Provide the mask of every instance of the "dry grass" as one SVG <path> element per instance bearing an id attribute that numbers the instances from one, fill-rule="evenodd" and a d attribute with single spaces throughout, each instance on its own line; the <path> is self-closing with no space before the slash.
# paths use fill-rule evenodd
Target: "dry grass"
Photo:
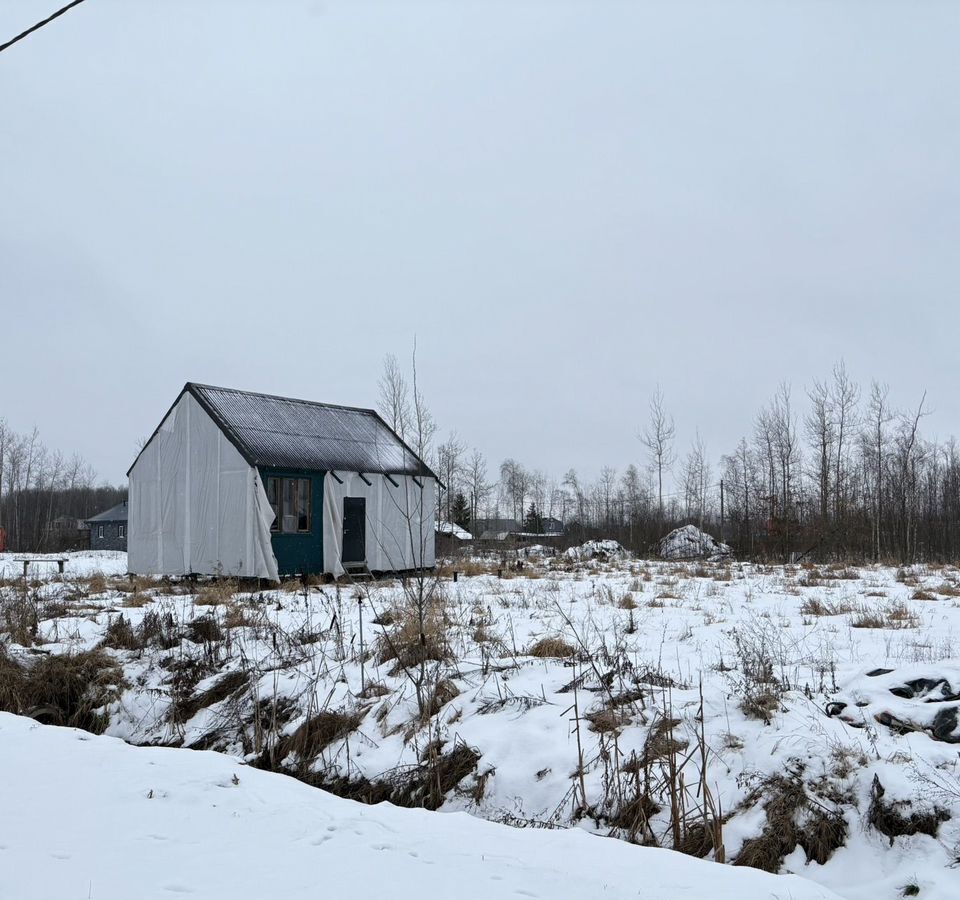
<path id="1" fill-rule="evenodd" d="M 10 590 L 4 589 L 0 595 L 0 626 L 10 637 L 12 641 L 23 646 L 31 646 L 36 642 L 39 624 L 39 616 L 38 612 L 39 602 L 37 594 L 15 589 Z"/>
<path id="2" fill-rule="evenodd" d="M 254 624 L 255 620 L 248 609 L 234 600 L 227 602 L 223 623 L 224 627 L 228 629 L 247 627 Z"/>
<path id="3" fill-rule="evenodd" d="M 212 686 L 201 692 L 175 698 L 177 708 L 171 710 L 171 717 L 174 721 L 187 722 L 201 710 L 213 706 L 246 689 L 249 684 L 249 674 L 245 671 L 237 671 L 226 674 L 216 681 Z"/>
<path id="4" fill-rule="evenodd" d="M 236 581 L 232 579 L 216 579 L 204 584 L 198 592 L 194 599 L 194 606 L 212 606 L 225 605 L 231 601 L 238 589 Z"/>
<path id="5" fill-rule="evenodd" d="M 869 629 L 906 629 L 919 627 L 919 618 L 901 601 L 872 607 L 861 604 L 853 610 L 853 614 L 850 620 L 851 627 Z"/>
<path id="6" fill-rule="evenodd" d="M 838 615 L 852 611 L 852 607 L 848 604 L 840 602 L 831 602 L 815 597 L 810 597 L 805 599 L 799 608 L 800 613 L 804 615 L 820 617 Z"/>
<path id="7" fill-rule="evenodd" d="M 847 836 L 847 825 L 843 816 L 808 796 L 799 775 L 787 776 L 778 775 L 768 778 L 752 795 L 752 804 L 764 797 L 763 805 L 766 816 L 766 824 L 760 836 L 745 841 L 733 865 L 756 868 L 773 873 L 779 872 L 785 857 L 800 845 L 808 860 L 823 865 L 845 841 Z"/>
<path id="8" fill-rule="evenodd" d="M 622 709 L 607 707 L 587 713 L 584 717 L 589 724 L 589 729 L 594 732 L 602 734 L 617 731 L 630 722 L 630 715 Z"/>
<path id="9" fill-rule="evenodd" d="M 359 727 L 365 714 L 365 710 L 344 710 L 323 710 L 308 718 L 291 734 L 282 738 L 274 749 L 272 755 L 276 762 L 281 763 L 289 757 L 294 756 L 297 768 L 308 769 L 310 765 L 323 750 L 332 743 L 346 736 Z"/>
<path id="10" fill-rule="evenodd" d="M 573 657 L 577 649 L 558 636 L 549 636 L 540 639 L 530 646 L 527 651 L 527 655 L 539 658 L 566 658 Z"/>
<path id="11" fill-rule="evenodd" d="M 878 778 L 875 774 L 871 789 L 871 801 L 867 815 L 868 822 L 877 830 L 889 838 L 892 847 L 895 837 L 908 835 L 923 834 L 936 838 L 941 823 L 948 820 L 950 816 L 948 812 L 938 807 L 923 811 L 911 810 L 911 801 L 898 801 L 892 802 L 884 800 L 885 790 Z"/>
<path id="12" fill-rule="evenodd" d="M 449 568 L 451 572 L 456 571 L 459 575 L 468 576 L 475 576 L 496 574 L 499 568 L 506 568 L 503 564 L 495 561 L 472 559 L 465 559 L 454 562 Z"/>
<path id="13" fill-rule="evenodd" d="M 459 688 L 449 679 L 441 679 L 434 686 L 431 692 L 429 702 L 426 708 L 428 712 L 428 717 L 435 715 L 440 712 L 442 708 L 454 699 L 460 694 Z"/>
<path id="14" fill-rule="evenodd" d="M 381 663 L 397 660 L 397 669 L 412 669 L 427 661 L 441 661 L 450 658 L 451 653 L 447 633 L 449 628 L 442 605 L 438 601 L 427 605 L 422 611 L 413 603 L 395 610 L 395 624 L 378 639 L 378 658 Z"/>
<path id="15" fill-rule="evenodd" d="M 99 734 L 107 727 L 108 717 L 98 711 L 116 698 L 123 684 L 121 668 L 103 651 L 98 649 L 74 654 L 40 656 L 28 665 L 23 665 L 12 659 L 0 644 L 0 709 L 34 718 L 41 722 L 78 728 Z"/>

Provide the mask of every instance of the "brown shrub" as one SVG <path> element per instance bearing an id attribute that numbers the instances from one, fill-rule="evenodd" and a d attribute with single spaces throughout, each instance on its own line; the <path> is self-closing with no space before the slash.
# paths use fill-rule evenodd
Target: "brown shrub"
<path id="1" fill-rule="evenodd" d="M 212 606 L 225 605 L 232 599 L 238 588 L 235 580 L 218 578 L 204 584 L 200 589 L 194 599 L 194 606 Z"/>
<path id="2" fill-rule="evenodd" d="M 296 757 L 298 767 L 305 770 L 327 746 L 357 729 L 362 721 L 366 711 L 359 710 L 323 710 L 308 718 L 291 734 L 281 738 L 273 752 L 273 759 L 279 763 L 292 755 Z"/>
<path id="3" fill-rule="evenodd" d="M 427 661 L 441 661 L 450 658 L 450 650 L 447 638 L 447 624 L 439 603 L 431 603 L 422 611 L 412 604 L 398 610 L 396 623 L 391 630 L 382 634 L 378 641 L 378 658 L 381 663 L 397 660 L 396 670 L 413 668 Z"/>
<path id="4" fill-rule="evenodd" d="M 120 650 L 132 650 L 141 649 L 144 645 L 143 641 L 123 614 L 119 614 L 116 618 L 109 622 L 99 646 Z"/>
<path id="5" fill-rule="evenodd" d="M 177 698 L 178 709 L 170 711 L 174 721 L 187 722 L 200 711 L 223 701 L 245 689 L 249 683 L 249 674 L 245 671 L 236 671 L 225 675 L 204 691 L 185 698 Z"/>
<path id="6" fill-rule="evenodd" d="M 208 643 L 217 642 L 223 640 L 223 633 L 219 623 L 214 615 L 198 617 L 190 622 L 187 627 L 187 638 L 196 643 Z"/>
<path id="7" fill-rule="evenodd" d="M 832 616 L 851 611 L 851 607 L 847 604 L 835 603 L 831 603 L 816 597 L 809 597 L 804 600 L 799 609 L 801 614 L 812 616 Z"/>
<path id="8" fill-rule="evenodd" d="M 453 700 L 461 693 L 453 681 L 449 679 L 440 679 L 432 690 L 428 706 L 429 716 L 437 714 L 445 705 Z"/>
<path id="9" fill-rule="evenodd" d="M 72 654 L 39 656 L 28 667 L 17 663 L 0 646 L 0 709 L 28 716 L 46 723 L 78 728 L 100 734 L 108 725 L 108 716 L 98 711 L 116 698 L 123 684 L 122 671 L 115 661 L 99 649 Z"/>
<path id="10" fill-rule="evenodd" d="M 542 638 L 529 647 L 526 654 L 538 658 L 566 658 L 574 656 L 576 652 L 575 648 L 558 636 Z"/>

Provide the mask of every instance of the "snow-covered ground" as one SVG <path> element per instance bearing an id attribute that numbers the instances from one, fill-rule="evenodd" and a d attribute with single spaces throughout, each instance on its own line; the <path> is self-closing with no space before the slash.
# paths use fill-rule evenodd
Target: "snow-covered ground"
<path id="1" fill-rule="evenodd" d="M 86 550 L 82 551 L 68 551 L 57 554 L 29 553 L 16 553 L 8 552 L 0 553 L 0 579 L 23 576 L 23 560 L 28 559 L 32 561 L 28 568 L 28 578 L 47 577 L 58 572 L 57 560 L 65 558 L 65 574 L 68 578 L 74 576 L 89 576 L 97 573 L 105 575 L 119 575 L 127 573 L 127 553 L 118 551 Z"/>
<path id="2" fill-rule="evenodd" d="M 524 834 L 567 827 L 804 876 L 849 900 L 882 900 L 908 896 L 944 900 L 960 895 L 960 786 L 956 718 L 960 700 L 960 572 L 956 569 L 647 562 L 583 554 L 530 560 L 498 579 L 478 562 L 436 586 L 436 603 L 423 610 L 423 642 L 412 606 L 417 584 L 330 585 L 256 593 L 253 586 L 206 585 L 195 598 L 182 586 L 114 579 L 52 578 L 27 597 L 38 623 L 6 651 L 26 669 L 54 656 L 100 647 L 122 665 L 125 683 L 105 695 L 108 733 L 133 742 L 220 749 L 352 796 L 430 806 L 521 826 Z M 802 896 L 785 882 L 777 897 Z M 8 607 L 19 588 L 7 587 Z"/>
<path id="3" fill-rule="evenodd" d="M 293 900 L 331 895 L 402 900 L 454 897 L 463 900 L 516 897 L 580 900 L 602 898 L 721 900 L 837 900 L 836 895 L 800 878 L 785 879 L 754 870 L 721 867 L 670 851 L 642 848 L 576 831 L 521 830 L 482 821 L 462 813 L 433 813 L 344 800 L 287 777 L 250 768 L 223 754 L 159 748 L 134 748 L 116 739 L 45 725 L 0 712 L 0 767 L 4 800 L 0 806 L 0 898 L 7 900 L 148 900 L 186 895 L 212 900 Z"/>

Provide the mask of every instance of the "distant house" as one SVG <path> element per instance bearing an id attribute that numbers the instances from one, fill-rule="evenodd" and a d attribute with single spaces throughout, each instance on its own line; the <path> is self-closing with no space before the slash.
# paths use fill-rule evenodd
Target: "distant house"
<path id="1" fill-rule="evenodd" d="M 85 521 L 90 531 L 90 549 L 97 550 L 114 550 L 127 551 L 128 503 L 125 501 Z"/>
<path id="2" fill-rule="evenodd" d="M 85 548 L 89 546 L 89 529 L 84 520 L 70 516 L 58 516 L 50 521 L 47 526 L 47 532 L 44 543 L 44 549 L 51 551 L 61 551 Z"/>
<path id="3" fill-rule="evenodd" d="M 453 539 L 460 541 L 470 541 L 474 538 L 471 533 L 454 523 L 441 521 L 436 522 L 436 530 L 437 534 L 449 535 Z"/>
<path id="4" fill-rule="evenodd" d="M 521 526 L 516 519 L 508 518 L 478 518 L 473 524 L 473 534 L 478 536 L 483 540 L 506 540 L 509 535 L 521 531 Z"/>
<path id="5" fill-rule="evenodd" d="M 556 518 L 544 516 L 540 519 L 541 529 L 541 533 L 545 535 L 559 535 L 563 534 L 564 528 L 562 522 Z"/>
<path id="6" fill-rule="evenodd" d="M 130 495 L 130 543 L 128 563 L 130 573 L 170 575 L 224 575 L 275 579 L 294 574 L 403 571 L 435 566 L 436 476 L 375 411 L 187 383 L 128 471 Z"/>

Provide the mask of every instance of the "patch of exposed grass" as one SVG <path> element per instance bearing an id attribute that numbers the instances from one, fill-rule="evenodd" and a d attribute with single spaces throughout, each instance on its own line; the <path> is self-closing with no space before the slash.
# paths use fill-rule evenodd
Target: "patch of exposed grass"
<path id="1" fill-rule="evenodd" d="M 218 578 L 204 584 L 194 598 L 194 606 L 212 606 L 225 605 L 230 602 L 237 591 L 237 583 L 232 579 Z"/>
<path id="2" fill-rule="evenodd" d="M 568 658 L 574 656 L 576 652 L 575 648 L 570 644 L 558 636 L 549 636 L 540 639 L 530 646 L 527 651 L 527 655 L 539 658 Z"/>
<path id="3" fill-rule="evenodd" d="M 72 654 L 41 655 L 26 666 L 12 659 L 0 644 L 0 709 L 34 718 L 45 723 L 78 728 L 99 734 L 106 728 L 109 718 L 99 710 L 117 697 L 123 684 L 121 667 L 100 649 Z"/>
<path id="4" fill-rule="evenodd" d="M 450 658 L 450 649 L 447 637 L 448 626 L 440 602 L 432 602 L 421 609 L 414 604 L 398 609 L 395 624 L 378 639 L 378 658 L 381 663 L 397 660 L 397 669 L 411 669 L 427 661 L 441 661 Z"/>
<path id="5" fill-rule="evenodd" d="M 854 609 L 850 622 L 851 627 L 869 629 L 903 629 L 914 628 L 919 625 L 919 619 L 903 602 L 896 602 L 872 607 L 862 604 Z"/>

